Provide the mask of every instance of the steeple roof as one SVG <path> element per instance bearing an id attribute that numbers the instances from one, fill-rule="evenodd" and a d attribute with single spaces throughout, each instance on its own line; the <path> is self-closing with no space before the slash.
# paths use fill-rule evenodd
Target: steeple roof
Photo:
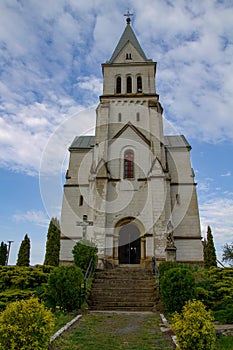
<path id="1" fill-rule="evenodd" d="M 133 30 L 130 24 L 130 20 L 127 24 L 125 29 L 114 51 L 111 58 L 108 62 L 109 63 L 113 63 L 113 62 L 118 55 L 128 42 L 130 42 L 143 58 L 146 61 L 152 61 L 148 59 L 147 58 L 139 43 Z"/>

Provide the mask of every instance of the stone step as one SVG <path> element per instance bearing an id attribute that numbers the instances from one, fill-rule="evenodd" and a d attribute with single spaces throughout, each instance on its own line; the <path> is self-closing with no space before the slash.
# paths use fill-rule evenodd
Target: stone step
<path id="1" fill-rule="evenodd" d="M 139 298 L 143 300 L 143 299 L 150 298 L 154 298 L 154 296 L 155 294 L 153 290 L 145 292 L 139 291 L 129 292 L 125 293 L 125 291 L 123 292 L 119 292 L 110 290 L 102 292 L 101 292 L 94 290 L 93 290 L 90 295 L 90 296 L 93 300 L 95 298 L 99 300 L 115 298 L 119 298 L 120 300 L 124 300 L 125 298 L 130 299 L 134 299 Z"/>
<path id="2" fill-rule="evenodd" d="M 155 292 L 155 280 L 152 271 L 140 267 L 134 268 L 123 267 L 119 268 L 116 268 L 112 270 L 96 271 L 89 300 L 89 307 L 93 310 L 128 310 L 132 311 L 136 310 L 141 311 L 151 311 L 156 303 Z"/>
<path id="3" fill-rule="evenodd" d="M 151 287 L 155 285 L 154 281 L 148 280 L 126 280 L 128 279 L 123 280 L 105 279 L 98 279 L 93 281 L 93 287 L 97 288 L 99 287 L 100 288 L 109 286 L 110 287 L 119 287 L 119 285 L 125 288 L 142 288 L 146 286 L 147 287 Z"/>
<path id="4" fill-rule="evenodd" d="M 138 307 L 133 306 L 133 307 L 126 306 L 120 307 L 122 306 L 104 306 L 104 308 L 103 309 L 103 305 L 95 305 L 95 306 L 91 308 L 91 310 L 96 311 L 116 311 L 133 312 L 149 312 L 153 311 L 154 306 L 150 306 L 146 307 L 146 306 L 141 307 L 137 306 Z"/>
<path id="5" fill-rule="evenodd" d="M 141 308 L 153 308 L 154 306 L 154 302 L 152 301 L 145 302 L 131 301 L 109 301 L 104 303 L 96 302 L 91 303 L 91 307 L 97 308 L 99 309 L 104 307 L 104 309 L 123 308 L 136 308 L 134 309 Z"/>
<path id="6" fill-rule="evenodd" d="M 102 298 L 95 298 L 92 296 L 90 300 L 93 301 L 94 304 L 96 299 L 96 303 L 100 303 L 104 305 L 107 303 L 115 303 L 122 304 L 122 303 L 126 304 L 132 303 L 136 304 L 140 303 L 143 305 L 145 305 L 145 303 L 153 303 L 153 306 L 155 302 L 155 298 L 152 296 L 143 298 L 142 296 L 140 297 L 126 297 L 114 296 Z"/>

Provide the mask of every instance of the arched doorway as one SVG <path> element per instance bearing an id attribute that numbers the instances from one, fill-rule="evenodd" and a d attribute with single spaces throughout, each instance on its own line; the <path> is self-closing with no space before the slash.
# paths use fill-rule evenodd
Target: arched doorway
<path id="1" fill-rule="evenodd" d="M 118 249 L 118 254 L 119 264 L 140 264 L 141 254 L 141 245 L 140 232 L 136 225 L 132 223 L 129 223 L 119 228 Z"/>

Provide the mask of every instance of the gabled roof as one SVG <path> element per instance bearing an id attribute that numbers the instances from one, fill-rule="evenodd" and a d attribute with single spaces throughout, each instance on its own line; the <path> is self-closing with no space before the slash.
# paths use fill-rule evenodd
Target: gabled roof
<path id="1" fill-rule="evenodd" d="M 74 140 L 69 148 L 69 150 L 80 149 L 90 149 L 94 147 L 95 143 L 95 136 L 76 136 Z"/>
<path id="2" fill-rule="evenodd" d="M 113 62 L 118 55 L 128 42 L 130 42 L 143 58 L 146 61 L 150 61 L 152 60 L 147 59 L 145 54 L 140 45 L 137 39 L 133 30 L 132 29 L 130 24 L 127 24 L 127 25 L 116 47 L 113 53 L 111 59 L 106 63 L 113 63 Z"/>
<path id="3" fill-rule="evenodd" d="M 190 144 L 189 144 L 184 135 L 167 135 L 169 136 L 164 136 L 164 143 L 166 148 L 180 148 L 184 147 L 190 150 L 191 148 Z M 90 149 L 94 147 L 95 143 L 95 136 L 77 136 L 72 143 L 69 149 L 69 150 L 82 149 Z M 120 137 L 121 134 L 129 127 L 141 137 L 146 143 L 150 144 L 150 141 L 142 134 L 140 130 L 135 127 L 134 125 L 129 122 L 129 123 L 125 124 L 122 129 L 119 130 L 117 134 L 113 137 L 114 139 Z"/>
<path id="4" fill-rule="evenodd" d="M 190 150 L 191 150 L 191 146 L 190 145 L 186 139 L 184 135 L 170 135 L 168 136 L 164 136 L 164 141 L 165 147 L 170 148 L 180 148 L 184 147 Z"/>
<path id="5" fill-rule="evenodd" d="M 131 128 L 142 140 L 150 146 L 151 143 L 143 133 L 130 122 L 129 122 L 123 126 L 122 129 L 121 128 L 113 138 L 113 139 L 117 139 L 116 138 L 120 137 L 127 128 Z"/>

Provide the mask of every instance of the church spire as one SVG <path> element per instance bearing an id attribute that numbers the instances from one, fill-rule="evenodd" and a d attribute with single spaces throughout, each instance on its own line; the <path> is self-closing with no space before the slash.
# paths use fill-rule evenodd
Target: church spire
<path id="1" fill-rule="evenodd" d="M 116 58 L 123 49 L 127 44 L 127 43 L 131 43 L 140 55 L 144 61 L 150 61 L 152 60 L 148 60 L 138 41 L 134 32 L 131 25 L 130 26 L 131 20 L 130 16 L 133 16 L 134 15 L 128 11 L 124 16 L 128 17 L 126 19 L 127 24 L 123 33 L 112 55 L 112 56 L 108 62 L 109 63 L 113 63 Z"/>
<path id="2" fill-rule="evenodd" d="M 128 10 L 126 14 L 123 15 L 127 17 L 126 20 L 126 21 L 129 26 L 131 22 L 131 18 L 130 17 L 134 15 L 128 11 L 130 10 Z"/>

